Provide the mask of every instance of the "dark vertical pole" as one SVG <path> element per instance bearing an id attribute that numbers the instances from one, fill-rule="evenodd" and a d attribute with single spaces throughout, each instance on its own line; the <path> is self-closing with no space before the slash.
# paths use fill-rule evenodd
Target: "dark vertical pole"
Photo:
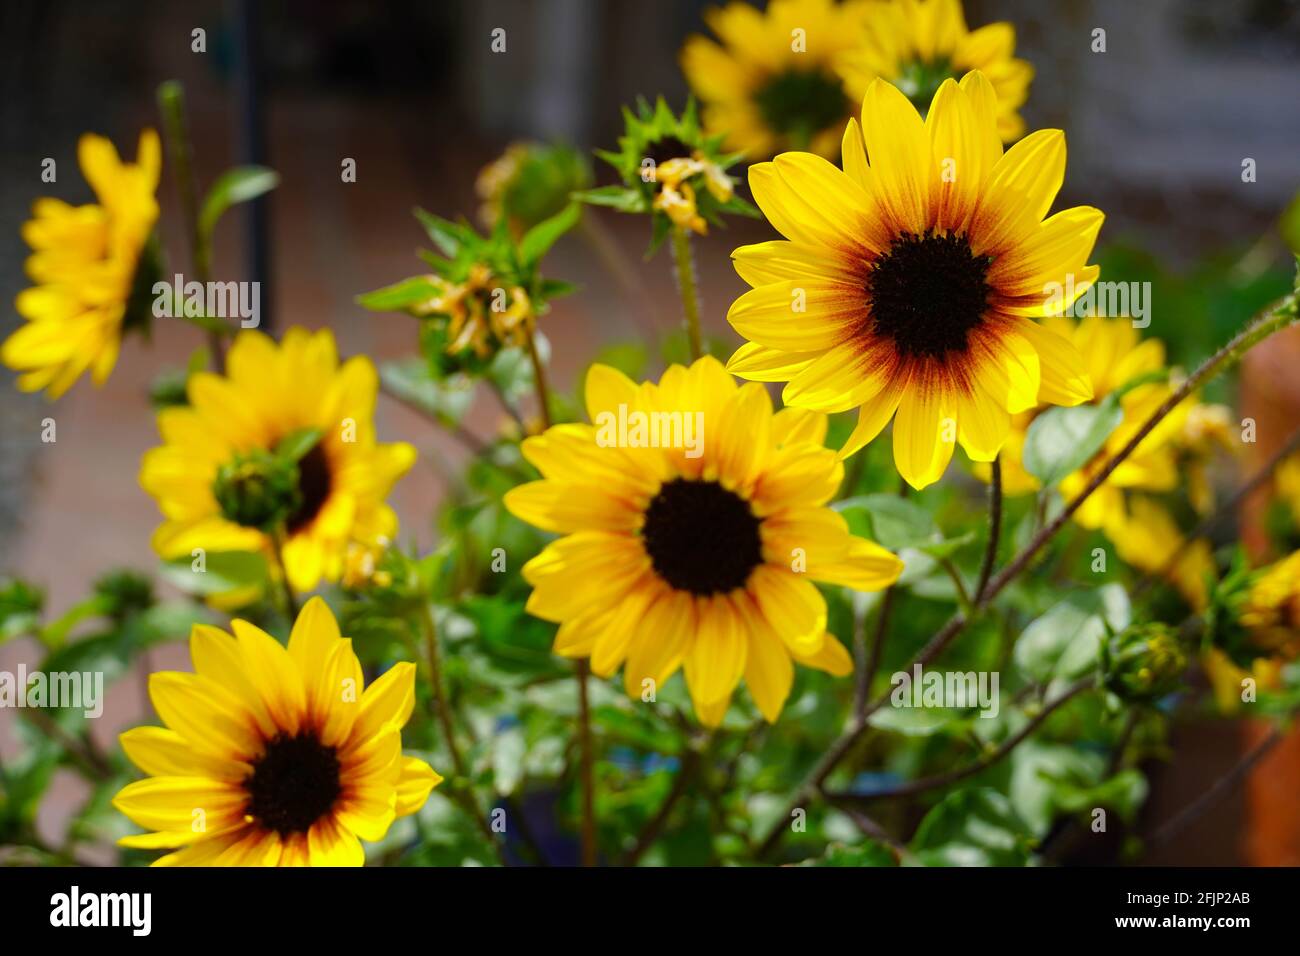
<path id="1" fill-rule="evenodd" d="M 265 104 L 263 98 L 263 66 L 258 25 L 258 0 L 233 0 L 234 71 L 237 111 L 236 141 L 238 162 L 244 164 L 269 165 L 266 138 Z M 272 307 L 270 250 L 268 233 L 270 196 L 263 196 L 250 203 L 245 210 L 248 279 L 260 283 L 261 328 L 270 332 L 275 314 Z"/>

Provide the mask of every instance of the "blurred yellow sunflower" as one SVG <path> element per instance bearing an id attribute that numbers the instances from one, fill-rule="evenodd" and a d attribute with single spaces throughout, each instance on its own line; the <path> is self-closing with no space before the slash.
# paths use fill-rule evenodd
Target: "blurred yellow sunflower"
<path id="1" fill-rule="evenodd" d="M 1242 601 L 1235 613 L 1235 623 L 1243 627 L 1252 653 L 1260 654 L 1250 664 L 1248 669 L 1235 662 L 1229 654 L 1217 647 L 1210 647 L 1204 656 L 1205 668 L 1221 710 L 1231 714 L 1241 707 L 1242 680 L 1253 677 L 1258 687 L 1271 688 L 1279 686 L 1283 664 L 1300 654 L 1300 552 L 1295 552 L 1270 566 L 1253 574 Z"/>
<path id="2" fill-rule="evenodd" d="M 1025 124 L 1018 112 L 1027 98 L 1034 71 L 1030 63 L 1014 57 L 1015 31 L 1011 23 L 997 22 L 972 31 L 968 30 L 960 0 L 871 0 L 863 18 L 866 34 L 864 41 L 854 46 L 839 60 L 841 74 L 851 95 L 859 99 L 877 76 L 898 86 L 919 110 L 926 107 L 944 79 L 957 79 L 972 70 L 980 70 L 997 93 L 997 132 L 1004 142 L 1010 143 L 1023 136 Z"/>
<path id="3" fill-rule="evenodd" d="M 1142 340 L 1130 319 L 1090 316 L 1078 321 L 1064 317 L 1049 317 L 1042 322 L 1043 327 L 1070 341 L 1083 358 L 1096 403 L 1140 378 L 1164 370 L 1165 350 L 1162 341 L 1153 338 Z M 1187 405 L 1181 405 L 1170 414 L 1075 512 L 1075 521 L 1093 530 L 1124 512 L 1125 489 L 1156 492 L 1173 490 L 1179 481 L 1174 440 L 1182 433 L 1189 413 Z M 1119 398 L 1124 418 L 1099 451 L 1083 467 L 1061 480 L 1060 489 L 1067 501 L 1077 495 L 1106 461 L 1121 449 L 1170 394 L 1171 388 L 1167 381 L 1152 381 L 1132 387 Z M 1023 446 L 1030 423 L 1049 406 L 1043 404 L 1013 417 L 1011 434 L 1001 456 L 1003 493 L 1012 496 L 1038 491 L 1041 486 L 1039 480 L 1024 469 L 1022 458 Z M 974 471 L 983 480 L 988 480 L 989 466 L 976 464 Z"/>
<path id="4" fill-rule="evenodd" d="M 361 665 L 325 602 L 317 596 L 305 605 L 292 629 L 287 649 L 264 631 L 242 620 L 232 621 L 233 636 L 215 627 L 195 625 L 189 642 L 195 673 L 163 672 L 149 675 L 149 694 L 165 727 L 135 727 L 119 737 L 126 755 L 150 778 L 126 785 L 114 798 L 113 806 L 149 833 L 121 838 L 120 845 L 133 848 L 174 850 L 153 864 L 167 866 L 360 866 L 365 862 L 360 840 L 380 841 L 395 818 L 417 812 L 441 778 L 425 761 L 402 755 L 401 730 L 413 710 L 415 665 L 399 662 L 364 690 Z"/>
<path id="5" fill-rule="evenodd" d="M 512 513 L 537 527 L 564 535 L 522 568 L 533 589 L 526 608 L 540 618 L 561 623 L 553 649 L 565 657 L 590 657 L 593 673 L 607 677 L 623 665 L 625 689 L 632 697 L 658 686 L 682 666 L 699 721 L 712 727 L 721 721 L 742 674 L 765 719 L 775 722 L 791 689 L 794 661 L 838 675 L 849 674 L 853 663 L 842 644 L 827 632 L 827 607 L 813 580 L 866 591 L 884 588 L 897 579 L 903 564 L 893 555 L 870 541 L 852 536 L 842 516 L 825 506 L 842 481 L 843 467 L 823 444 L 826 416 L 797 409 L 774 411 L 762 385 L 737 386 L 718 361 L 706 356 L 688 368 L 672 365 L 658 383 L 636 384 L 613 368 L 595 364 L 586 378 L 586 405 L 593 424 L 563 424 L 524 442 L 523 454 L 545 477 L 508 491 L 504 502 Z M 675 440 L 663 439 L 656 422 Z"/>
<path id="6" fill-rule="evenodd" d="M 1238 620 L 1250 632 L 1253 642 L 1261 648 L 1289 659 L 1295 656 L 1300 647 L 1300 552 L 1295 552 L 1266 569 L 1252 582 Z"/>
<path id="7" fill-rule="evenodd" d="M 1087 528 L 1102 530 L 1125 562 L 1146 572 L 1167 572 L 1169 579 L 1195 609 L 1204 609 L 1208 598 L 1207 578 L 1214 574 L 1214 562 L 1208 540 L 1186 541 L 1170 513 L 1158 501 L 1137 492 L 1156 493 L 1173 491 L 1180 483 L 1178 442 L 1185 433 L 1191 409 L 1184 402 L 1167 417 L 1073 514 L 1074 521 Z M 1124 417 L 1102 446 L 1080 469 L 1062 478 L 1059 487 L 1065 500 L 1076 498 L 1101 467 L 1122 448 L 1171 393 L 1171 385 L 1162 379 L 1132 386 L 1133 382 L 1164 371 L 1165 349 L 1158 339 L 1141 339 L 1131 319 L 1090 316 L 1078 321 L 1064 317 L 1048 317 L 1042 325 L 1071 342 L 1083 357 L 1096 403 L 1132 384 L 1118 400 Z M 1000 456 L 1003 493 L 1012 497 L 1040 490 L 1041 482 L 1024 468 L 1022 454 L 1030 423 L 1049 406 L 1042 405 L 1012 417 L 1012 430 Z M 972 471 L 983 481 L 990 480 L 989 465 L 976 463 Z"/>
<path id="8" fill-rule="evenodd" d="M 50 398 L 60 398 L 87 369 L 96 385 L 103 385 L 115 365 L 126 321 L 138 317 L 133 297 L 148 308 L 150 281 L 140 293 L 138 271 L 159 212 L 155 196 L 161 166 L 159 137 L 149 128 L 140 135 L 136 163 L 123 163 L 110 140 L 89 133 L 80 138 L 77 155 L 84 176 L 99 202 L 75 207 L 53 197 L 36 200 L 32 218 L 23 225 L 22 236 L 33 251 L 26 261 L 26 272 L 35 285 L 19 293 L 15 306 L 26 322 L 0 346 L 0 360 L 20 374 L 16 385 L 25 392 L 45 390 Z"/>
<path id="9" fill-rule="evenodd" d="M 1300 453 L 1290 456 L 1277 467 L 1274 478 L 1274 489 L 1279 500 L 1284 503 L 1296 523 L 1300 525 Z"/>
<path id="10" fill-rule="evenodd" d="M 1099 267 L 1086 264 L 1104 215 L 1092 207 L 1069 208 L 1044 220 L 1063 181 L 1066 150 L 1061 130 L 1038 130 L 1005 152 L 996 131 L 996 96 L 990 83 L 977 72 L 942 84 L 924 121 L 897 87 L 875 80 L 863 100 L 862 127 L 851 119 L 844 138 L 843 171 L 809 153 L 789 153 L 750 168 L 749 180 L 756 202 L 785 239 L 745 246 L 732 253 L 737 271 L 753 288 L 732 304 L 727 319 L 748 342 L 733 355 L 727 368 L 744 379 L 785 382 L 784 403 L 833 413 L 859 407 L 858 425 L 839 453 L 843 458 L 866 445 L 894 418 L 894 462 L 909 484 L 920 489 L 940 478 L 958 441 L 974 461 L 992 461 L 1011 433 L 1011 415 L 1045 403 L 1075 405 L 1093 397 L 1084 361 L 1069 339 L 1029 318 L 1062 313 L 1095 280 Z"/>
<path id="11" fill-rule="evenodd" d="M 704 18 L 721 43 L 696 35 L 688 39 L 681 53 L 681 66 L 694 93 L 703 102 L 705 127 L 713 134 L 726 134 L 726 148 L 744 152 L 749 160 L 766 158 L 784 149 L 806 149 L 827 157 L 834 156 L 853 105 L 836 67 L 841 56 L 862 42 L 863 3 L 858 0 L 842 4 L 827 0 L 772 0 L 764 13 L 740 1 L 706 11 Z"/>
<path id="12" fill-rule="evenodd" d="M 290 584 L 297 590 L 312 590 L 322 578 L 334 581 L 342 574 L 349 542 L 368 544 L 396 537 L 397 517 L 384 500 L 394 484 L 413 464 L 416 450 L 407 443 L 377 444 L 373 419 L 378 384 L 375 366 L 365 357 L 353 357 L 340 366 L 332 333 L 292 328 L 279 345 L 261 332 L 241 331 L 229 351 L 225 376 L 200 371 L 188 379 L 188 406 L 164 409 L 157 418 L 164 445 L 145 453 L 138 481 L 157 501 L 166 519 L 152 537 L 153 548 L 164 558 L 189 557 L 197 547 L 209 552 L 262 551 L 269 554 L 275 539 L 265 517 L 279 507 L 282 518 L 283 558 Z M 304 430 L 318 430 L 319 438 L 286 474 L 277 470 L 276 448 Z"/>
<path id="13" fill-rule="evenodd" d="M 1164 575 L 1195 611 L 1203 611 L 1207 605 L 1216 570 L 1211 543 L 1205 538 L 1187 539 L 1167 509 L 1146 495 L 1135 495 L 1121 505 L 1122 510 L 1105 521 L 1104 532 L 1113 543 L 1119 556 L 1129 565 L 1147 573 Z"/>

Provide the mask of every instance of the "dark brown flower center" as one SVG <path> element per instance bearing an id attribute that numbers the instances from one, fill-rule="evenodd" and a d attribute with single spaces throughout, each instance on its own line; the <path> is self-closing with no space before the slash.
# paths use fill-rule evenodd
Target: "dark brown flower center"
<path id="1" fill-rule="evenodd" d="M 269 741 L 263 754 L 253 764 L 253 773 L 243 781 L 250 800 L 245 811 L 264 828 L 278 832 L 281 836 L 308 831 L 314 823 L 329 812 L 342 791 L 339 762 L 334 748 L 323 745 L 314 733 L 301 733 L 292 737 L 281 734 Z"/>
<path id="2" fill-rule="evenodd" d="M 328 458 L 320 441 L 298 461 L 298 491 L 300 503 L 286 521 L 286 531 L 291 535 L 305 527 L 315 519 L 328 499 L 332 488 L 332 478 Z"/>
<path id="3" fill-rule="evenodd" d="M 816 134 L 841 121 L 851 113 L 851 104 L 844 92 L 841 82 L 833 75 L 817 70 L 792 70 L 775 76 L 755 93 L 754 102 L 768 127 L 789 138 L 795 146 L 807 146 Z"/>
<path id="4" fill-rule="evenodd" d="M 872 265 L 866 279 L 872 332 L 892 339 L 900 356 L 944 358 L 951 352 L 965 352 L 969 333 L 983 322 L 990 289 L 986 279 L 991 257 L 973 255 L 965 235 L 902 233 Z"/>
<path id="5" fill-rule="evenodd" d="M 646 157 L 653 160 L 656 167 L 672 159 L 689 158 L 693 155 L 694 149 L 675 136 L 670 135 L 662 137 L 654 142 L 646 145 Z"/>
<path id="6" fill-rule="evenodd" d="M 715 482 L 677 478 L 663 485 L 646 510 L 642 536 L 656 574 L 674 588 L 698 595 L 726 593 L 745 585 L 751 572 L 763 561 L 760 522 L 744 499 Z"/>

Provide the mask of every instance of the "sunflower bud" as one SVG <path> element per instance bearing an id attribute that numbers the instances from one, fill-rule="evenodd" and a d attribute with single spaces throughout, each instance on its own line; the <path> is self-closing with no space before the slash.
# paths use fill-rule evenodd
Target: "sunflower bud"
<path id="1" fill-rule="evenodd" d="M 229 462 L 220 467 L 213 488 L 213 493 L 224 517 L 233 523 L 269 532 L 287 520 L 301 505 L 297 465 L 260 448 L 246 453 L 238 454 Z"/>
<path id="2" fill-rule="evenodd" d="M 1131 626 L 1109 640 L 1104 650 L 1103 661 L 1106 688 L 1129 702 L 1153 701 L 1178 689 L 1189 659 L 1176 631 L 1163 623 L 1152 622 Z"/>
<path id="3" fill-rule="evenodd" d="M 121 621 L 132 615 L 149 609 L 155 602 L 152 580 L 138 572 L 129 570 L 119 570 L 108 573 L 97 580 L 94 585 L 95 594 L 105 602 L 105 614 L 114 620 Z"/>

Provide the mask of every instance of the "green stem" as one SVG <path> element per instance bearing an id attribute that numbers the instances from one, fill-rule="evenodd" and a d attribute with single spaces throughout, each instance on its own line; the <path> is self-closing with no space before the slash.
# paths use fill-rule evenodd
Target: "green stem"
<path id="1" fill-rule="evenodd" d="M 939 560 L 939 565 L 952 580 L 958 603 L 963 612 L 969 615 L 973 613 L 973 602 L 959 570 L 951 558 L 945 557 Z"/>
<path id="2" fill-rule="evenodd" d="M 434 712 L 446 741 L 456 778 L 449 787 L 454 800 L 470 815 L 487 841 L 493 848 L 503 866 L 508 865 L 501 842 L 497 837 L 474 796 L 462 787 L 469 778 L 469 769 L 461 751 L 455 733 L 453 715 L 443 679 L 439 644 L 436 623 L 430 603 L 421 597 L 419 622 L 423 638 Z"/>
<path id="3" fill-rule="evenodd" d="M 549 391 L 545 368 L 536 344 L 535 332 L 530 330 L 527 337 L 527 347 L 533 371 L 538 406 L 543 430 L 550 428 L 552 423 L 549 402 Z"/>
<path id="4" fill-rule="evenodd" d="M 989 493 L 990 512 L 989 523 L 989 530 L 985 553 L 981 566 L 975 596 L 976 601 L 983 599 L 996 559 L 1001 530 L 1003 495 L 1000 456 L 996 456 L 991 463 L 991 479 Z"/>
<path id="5" fill-rule="evenodd" d="M 581 835 L 582 861 L 584 866 L 595 866 L 597 861 L 594 789 L 594 761 L 588 688 L 589 666 L 587 660 L 578 660 L 575 669 L 578 693 L 578 729 L 580 752 L 580 781 L 582 812 Z M 538 350 L 534 333 L 530 330 L 527 340 L 527 347 L 532 364 L 538 404 L 544 429 L 551 427 L 549 390 L 545 369 Z"/>
<path id="6" fill-rule="evenodd" d="M 594 764 L 589 695 L 588 690 L 589 664 L 586 660 L 578 660 L 576 664 L 576 678 L 578 686 L 579 710 L 580 766 L 582 812 L 581 843 L 582 864 L 587 868 L 597 864 L 597 846 L 595 820 L 594 781 Z"/>
<path id="7" fill-rule="evenodd" d="M 287 573 L 287 567 L 283 555 L 285 537 L 283 529 L 278 529 L 271 534 L 272 551 L 274 560 L 278 570 L 282 589 L 286 615 L 291 626 L 296 621 L 298 614 L 298 603 Z"/>
<path id="8" fill-rule="evenodd" d="M 690 356 L 693 361 L 704 355 L 700 323 L 700 309 L 696 276 L 689 235 L 685 229 L 674 227 L 670 230 L 674 264 L 674 270 L 683 305 Z"/>
<path id="9" fill-rule="evenodd" d="M 187 121 L 183 86 L 177 81 L 169 80 L 160 85 L 157 93 L 167 151 L 176 185 L 189 246 L 191 265 L 196 281 L 206 284 L 210 277 L 211 249 L 200 227 L 198 196 L 192 164 L 192 151 Z M 219 370 L 224 366 L 225 340 L 227 329 L 220 330 L 205 325 L 214 369 Z M 176 314 L 185 315 L 183 310 Z"/>

